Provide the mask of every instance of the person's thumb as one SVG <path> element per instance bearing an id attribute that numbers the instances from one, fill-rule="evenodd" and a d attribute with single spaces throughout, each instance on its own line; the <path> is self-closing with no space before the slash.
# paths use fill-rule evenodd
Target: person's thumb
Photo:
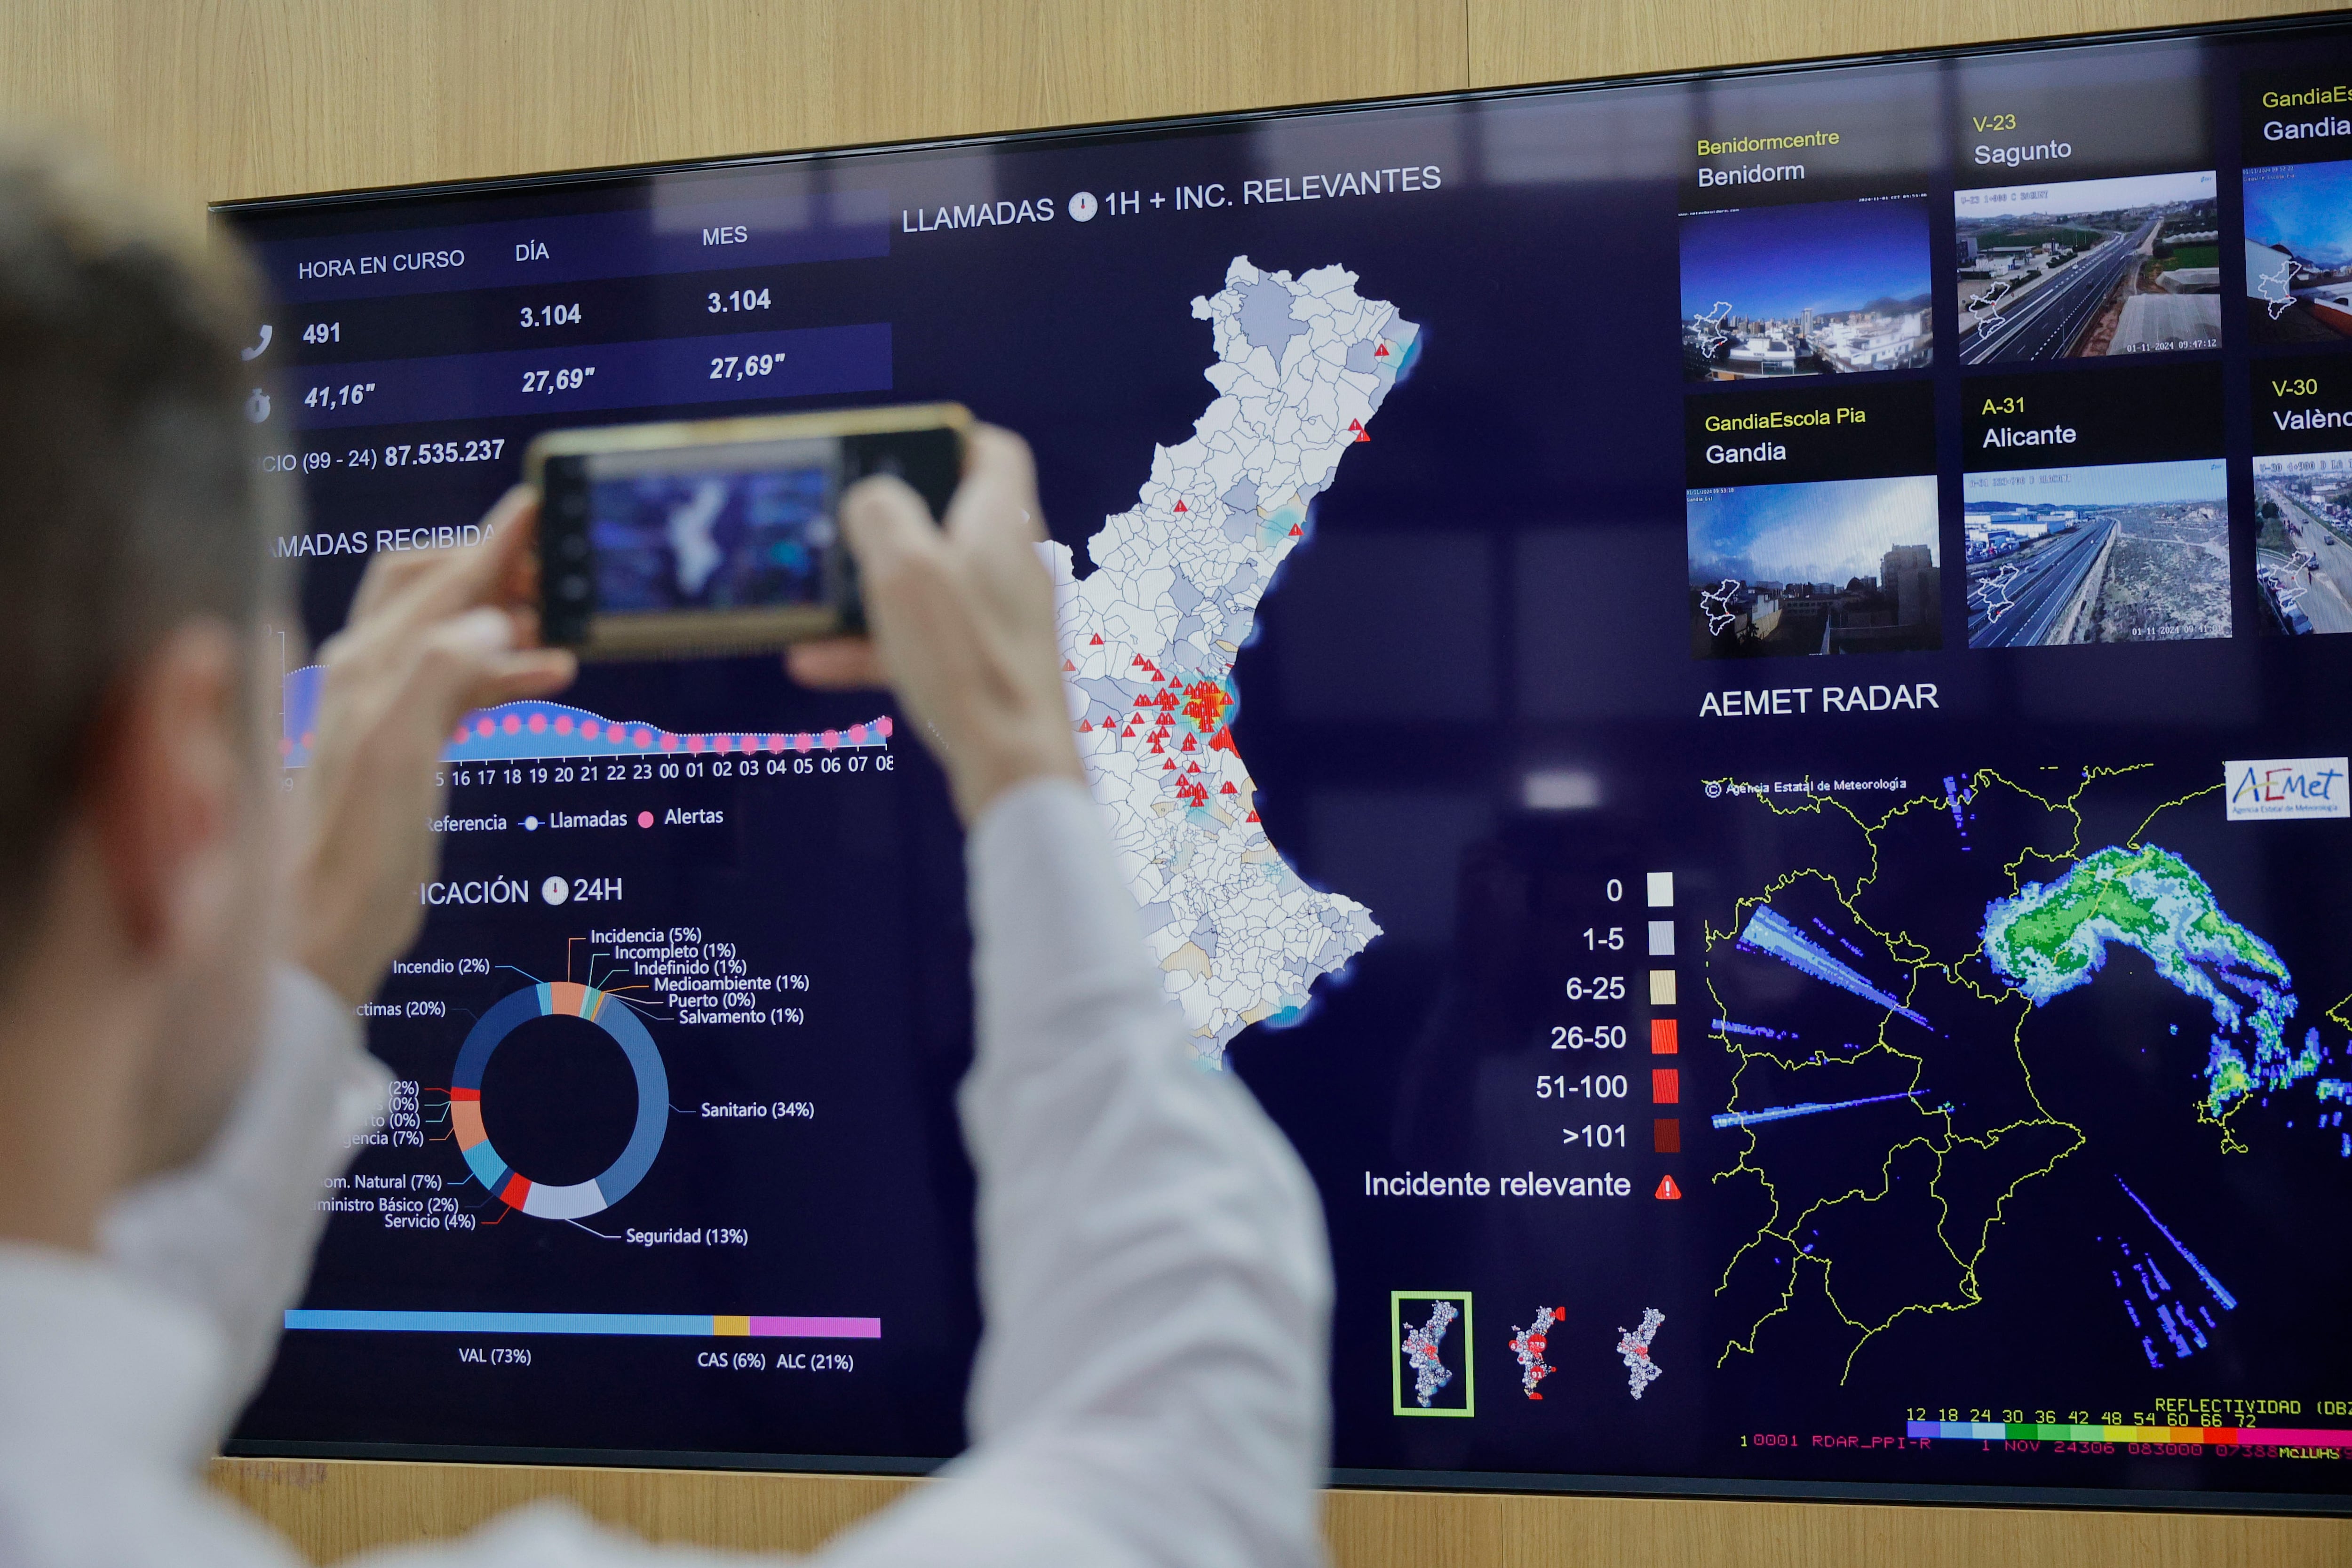
<path id="1" fill-rule="evenodd" d="M 844 532 L 865 581 L 886 582 L 909 560 L 938 549 L 940 536 L 921 497 L 896 477 L 879 476 L 862 480 L 844 496 L 841 511 Z"/>

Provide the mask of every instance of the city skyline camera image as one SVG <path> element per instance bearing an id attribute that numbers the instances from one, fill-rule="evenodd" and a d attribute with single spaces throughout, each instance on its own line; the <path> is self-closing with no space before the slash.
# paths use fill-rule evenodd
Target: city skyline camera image
<path id="1" fill-rule="evenodd" d="M 1969 647 L 1992 647 L 2225 638 L 2232 634 L 2225 462 L 2210 459 L 1969 474 L 1963 480 Z"/>
<path id="2" fill-rule="evenodd" d="M 2294 635 L 2352 633 L 2352 451 L 2254 458 L 2253 482 L 2258 529 L 2255 550 L 2256 576 L 2273 630 Z"/>
<path id="3" fill-rule="evenodd" d="M 2221 343 L 2218 205 L 2212 171 L 1958 191 L 1955 197 L 1958 353 L 1965 365 L 2218 349 Z"/>
<path id="4" fill-rule="evenodd" d="M 1691 381 L 1741 380 L 1927 368 L 1933 360 L 1932 265 L 1926 197 L 1906 196 L 1687 213 L 1679 220 L 1680 279 L 1685 379 Z"/>
<path id="5" fill-rule="evenodd" d="M 1696 489 L 1686 492 L 1688 595 L 1693 657 L 1724 658 L 1937 649 L 1942 646 L 1937 479 L 1924 476 Z"/>
<path id="6" fill-rule="evenodd" d="M 2352 161 L 2247 169 L 2242 176 L 2249 319 L 2254 341 L 2264 342 L 2340 345 L 2352 337 Z"/>

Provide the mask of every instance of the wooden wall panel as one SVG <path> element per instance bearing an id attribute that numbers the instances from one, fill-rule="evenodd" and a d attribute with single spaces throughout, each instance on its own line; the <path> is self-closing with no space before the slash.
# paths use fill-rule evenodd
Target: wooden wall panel
<path id="1" fill-rule="evenodd" d="M 0 10 L 0 119 L 59 123 L 93 141 L 198 223 L 202 198 L 281 194 L 1264 106 L 2290 12 L 2294 0 L 12 0 Z M 1556 1563 L 1777 1568 L 1858 1561 L 2037 1568 L 2130 1563 L 2137 1568 L 2286 1568 L 2352 1562 L 2352 1524 L 2337 1521 L 1548 1497 L 1343 1491 L 1329 1499 L 1330 1536 L 1341 1568 L 1525 1568 Z M 219 1461 L 213 1477 L 323 1563 L 377 1543 L 453 1535 L 518 1502 L 553 1496 L 655 1539 L 803 1551 L 917 1483 L 872 1478 L 506 1467 Z"/>
<path id="2" fill-rule="evenodd" d="M 2294 1519 L 1343 1490 L 1328 1495 L 1326 1517 L 1336 1568 L 1823 1568 L 1822 1564 L 1891 1563 L 1917 1568 L 2338 1568 L 2352 1559 L 2352 1521 Z M 803 1552 L 922 1482 L 877 1478 L 478 1466 L 220 1461 L 215 1483 L 273 1521 L 322 1563 L 383 1542 L 449 1538 L 528 1500 L 564 1499 L 609 1524 L 661 1541 Z"/>
<path id="3" fill-rule="evenodd" d="M 2326 9 L 2304 0 L 1682 0 L 1569 4 L 1564 0 L 1469 0 L 1470 79 L 1482 87 L 1853 54 L 2133 27 L 2148 27 L 2294 14 Z"/>
<path id="4" fill-rule="evenodd" d="M 218 1460 L 212 1468 L 214 1484 L 272 1522 L 317 1562 L 329 1563 L 373 1546 L 455 1537 L 519 1506 L 549 1500 L 569 1502 L 614 1528 L 656 1541 L 755 1550 L 805 1552 L 923 1482 L 893 1478 L 488 1465 L 424 1465 L 337 1461 Z"/>
<path id="5" fill-rule="evenodd" d="M 1466 81 L 1466 13 L 1454 0 L 12 0 L 0 31 L 0 111 L 84 127 L 146 181 L 205 199 L 269 195 L 1193 112 L 1287 101 L 1454 89 Z"/>

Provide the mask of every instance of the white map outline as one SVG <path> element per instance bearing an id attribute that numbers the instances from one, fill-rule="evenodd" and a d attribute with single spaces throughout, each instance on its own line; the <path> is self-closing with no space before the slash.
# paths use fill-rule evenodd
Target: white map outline
<path id="1" fill-rule="evenodd" d="M 1986 612 L 1988 625 L 1996 622 L 2015 605 L 2007 595 L 2022 568 L 2020 564 L 2011 563 L 1988 575 L 1974 591 L 1979 606 Z"/>
<path id="2" fill-rule="evenodd" d="M 1707 617 L 1709 635 L 1720 635 L 1737 617 L 1737 613 L 1730 608 L 1729 601 L 1740 591 L 1739 580 L 1726 577 L 1713 589 L 1703 589 L 1700 594 L 1702 611 Z"/>
<path id="3" fill-rule="evenodd" d="M 1107 519 L 1087 546 L 1097 570 L 1078 582 L 1066 545 L 1045 546 L 1056 584 L 1074 725 L 1093 792 L 1108 811 L 1119 868 L 1143 912 L 1148 942 L 1204 1067 L 1221 1067 L 1225 1046 L 1250 1024 L 1297 1015 L 1319 977 L 1341 967 L 1381 932 L 1365 905 L 1308 886 L 1270 844 L 1255 808 L 1255 787 L 1227 729 L 1236 700 L 1232 668 L 1276 570 L 1305 536 L 1310 503 L 1331 484 L 1346 450 L 1370 438 L 1365 429 L 1410 360 L 1420 330 L 1389 303 L 1356 294 L 1357 275 L 1335 264 L 1303 273 L 1265 272 L 1237 256 L 1219 293 L 1192 300 L 1193 318 L 1212 322 L 1217 360 L 1203 374 L 1217 393 L 1183 443 L 1156 447 L 1136 506 Z"/>
<path id="4" fill-rule="evenodd" d="M 1974 325 L 1981 332 L 2002 324 L 2004 319 L 2000 308 L 2012 290 L 2012 285 L 2002 279 L 1969 300 L 1967 308 Z"/>
<path id="5" fill-rule="evenodd" d="M 2309 270 L 2300 267 L 2292 256 L 2284 258 L 2277 271 L 2257 274 L 2259 288 L 2252 292 L 2265 302 L 2272 321 L 2280 320 L 2295 301 L 2292 290 L 2295 278 Z"/>
<path id="6" fill-rule="evenodd" d="M 1703 357 L 1712 359 L 1727 338 L 1721 326 L 1732 310 L 1731 302 L 1717 300 L 1709 313 L 1695 313 L 1692 319 L 1694 327 L 1698 329 L 1698 336 L 1703 340 L 1701 350 Z"/>

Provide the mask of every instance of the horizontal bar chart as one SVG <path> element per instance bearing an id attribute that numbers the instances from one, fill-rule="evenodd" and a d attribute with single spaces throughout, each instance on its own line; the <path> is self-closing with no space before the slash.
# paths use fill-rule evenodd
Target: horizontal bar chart
<path id="1" fill-rule="evenodd" d="M 1914 1421 L 1906 1423 L 1906 1436 L 1913 1438 L 2155 1444 L 2178 1446 L 2329 1447 L 2352 1447 L 2352 1430 L 2271 1427 L 2220 1427 L 1979 1422 Z"/>
<path id="2" fill-rule="evenodd" d="M 299 1309 L 286 1310 L 284 1325 L 288 1331 L 544 1334 L 670 1337 L 726 1337 L 878 1340 L 882 1333 L 878 1317 L 726 1315 L 626 1313 Z"/>

